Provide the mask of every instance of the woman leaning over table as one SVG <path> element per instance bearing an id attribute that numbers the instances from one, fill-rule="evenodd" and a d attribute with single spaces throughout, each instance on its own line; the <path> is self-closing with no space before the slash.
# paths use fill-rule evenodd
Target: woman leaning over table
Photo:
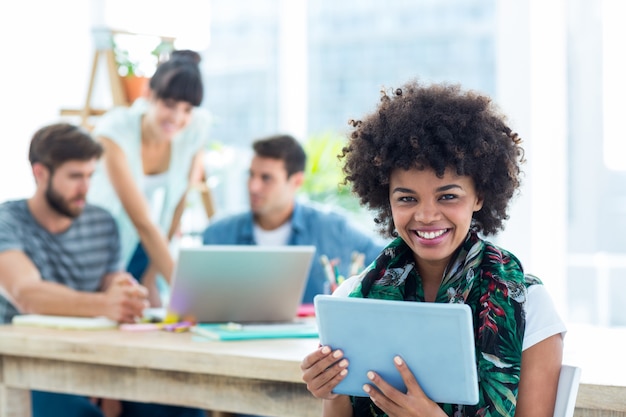
<path id="1" fill-rule="evenodd" d="M 354 122 L 350 140 L 342 155 L 347 180 L 365 205 L 376 212 L 383 232 L 396 238 L 361 275 L 350 278 L 336 291 L 336 295 L 441 303 L 467 303 L 473 311 L 479 381 L 479 403 L 473 406 L 435 403 L 426 396 L 411 371 L 398 356 L 394 362 L 408 389 L 406 393 L 394 389 L 375 373 L 371 373 L 371 383 L 364 386 L 363 397 L 348 397 L 330 392 L 349 373 L 349 358 L 343 358 L 343 352 L 324 345 L 302 360 L 303 379 L 314 396 L 323 399 L 324 416 L 455 416 L 489 416 L 552 417 L 562 357 L 562 338 L 565 328 L 540 280 L 524 273 L 521 263 L 514 255 L 482 238 L 479 234 L 490 235 L 503 228 L 509 202 L 520 185 L 520 163 L 524 160 L 520 138 L 508 126 L 489 98 L 453 85 L 411 82 L 391 92 L 383 92 L 378 108 L 361 120 Z"/>
<path id="2" fill-rule="evenodd" d="M 168 241 L 175 232 L 187 191 L 190 186 L 201 181 L 203 177 L 203 151 L 209 132 L 209 118 L 207 112 L 199 108 L 203 97 L 203 83 L 199 67 L 200 57 L 196 52 L 187 50 L 173 51 L 169 60 L 160 64 L 150 80 L 147 96 L 134 102 L 132 106 L 115 108 L 101 117 L 92 134 L 103 144 L 105 151 L 99 167 L 94 176 L 88 200 L 111 211 L 119 226 L 123 259 L 129 272 L 149 289 L 151 306 L 161 306 L 156 280 L 157 271 L 169 282 L 173 271 L 173 260 L 168 248 Z"/>

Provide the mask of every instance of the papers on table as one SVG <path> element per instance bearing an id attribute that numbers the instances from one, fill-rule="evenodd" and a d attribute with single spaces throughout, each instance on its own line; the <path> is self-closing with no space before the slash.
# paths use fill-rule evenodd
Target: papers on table
<path id="1" fill-rule="evenodd" d="M 27 314 L 14 316 L 12 324 L 16 326 L 26 326 L 52 328 L 64 329 L 87 330 L 112 329 L 117 327 L 118 323 L 105 317 L 82 317 L 60 316 L 48 315 Z"/>

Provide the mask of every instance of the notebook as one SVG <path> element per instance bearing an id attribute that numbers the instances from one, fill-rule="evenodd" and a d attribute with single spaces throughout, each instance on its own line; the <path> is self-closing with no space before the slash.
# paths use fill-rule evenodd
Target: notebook
<path id="1" fill-rule="evenodd" d="M 105 317 L 85 317 L 63 316 L 50 315 L 28 314 L 14 316 L 11 323 L 16 326 L 22 326 L 41 327 L 62 329 L 91 330 L 112 329 L 117 328 L 118 323 Z"/>
<path id="2" fill-rule="evenodd" d="M 168 307 L 168 312 L 186 320 L 202 323 L 228 322 L 249 323 L 288 322 L 294 320 L 303 295 L 310 267 L 315 250 L 315 246 L 267 246 L 245 245 L 206 245 L 198 247 L 180 248 L 174 272 Z"/>
<path id="3" fill-rule="evenodd" d="M 463 304 L 446 304 L 338 297 L 318 295 L 314 300 L 320 343 L 342 350 L 349 363 L 347 377 L 335 387 L 334 393 L 361 396 L 367 396 L 361 387 L 369 382 L 366 373 L 371 370 L 376 371 L 389 383 L 405 393 L 406 387 L 393 362 L 394 355 L 402 356 L 425 392 L 434 402 L 472 405 L 478 403 L 478 382 L 475 353 L 474 334 L 470 306 Z"/>

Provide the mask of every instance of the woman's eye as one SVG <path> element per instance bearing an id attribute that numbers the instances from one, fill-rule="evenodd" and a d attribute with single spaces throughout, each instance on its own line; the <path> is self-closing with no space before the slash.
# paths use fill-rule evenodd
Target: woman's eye
<path id="1" fill-rule="evenodd" d="M 439 198 L 442 200 L 451 200 L 457 198 L 457 196 L 453 194 L 446 194 L 442 196 Z"/>
<path id="2" fill-rule="evenodd" d="M 399 197 L 398 201 L 403 202 L 411 202 L 415 201 L 415 198 L 410 196 L 401 196 L 403 197 Z"/>

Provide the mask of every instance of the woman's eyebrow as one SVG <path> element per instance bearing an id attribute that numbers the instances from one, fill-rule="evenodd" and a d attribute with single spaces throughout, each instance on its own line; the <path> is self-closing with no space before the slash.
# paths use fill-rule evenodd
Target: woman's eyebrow
<path id="1" fill-rule="evenodd" d="M 402 193 L 406 193 L 415 194 L 415 192 L 414 190 L 402 187 L 397 187 L 392 190 L 392 193 L 396 193 L 397 192 Z"/>
<path id="2" fill-rule="evenodd" d="M 463 188 L 463 187 L 457 184 L 448 184 L 450 185 L 445 185 L 440 187 L 436 189 L 437 192 L 441 192 L 448 191 L 452 189 L 456 189 L 457 188 L 462 190 Z"/>
<path id="3" fill-rule="evenodd" d="M 452 189 L 463 189 L 463 187 L 457 184 L 448 184 L 450 185 L 445 185 L 437 188 L 435 191 L 438 192 L 443 192 L 448 191 Z M 402 193 L 406 193 L 415 194 L 415 191 L 411 189 L 403 187 L 397 187 L 392 190 L 392 194 L 397 192 Z"/>

